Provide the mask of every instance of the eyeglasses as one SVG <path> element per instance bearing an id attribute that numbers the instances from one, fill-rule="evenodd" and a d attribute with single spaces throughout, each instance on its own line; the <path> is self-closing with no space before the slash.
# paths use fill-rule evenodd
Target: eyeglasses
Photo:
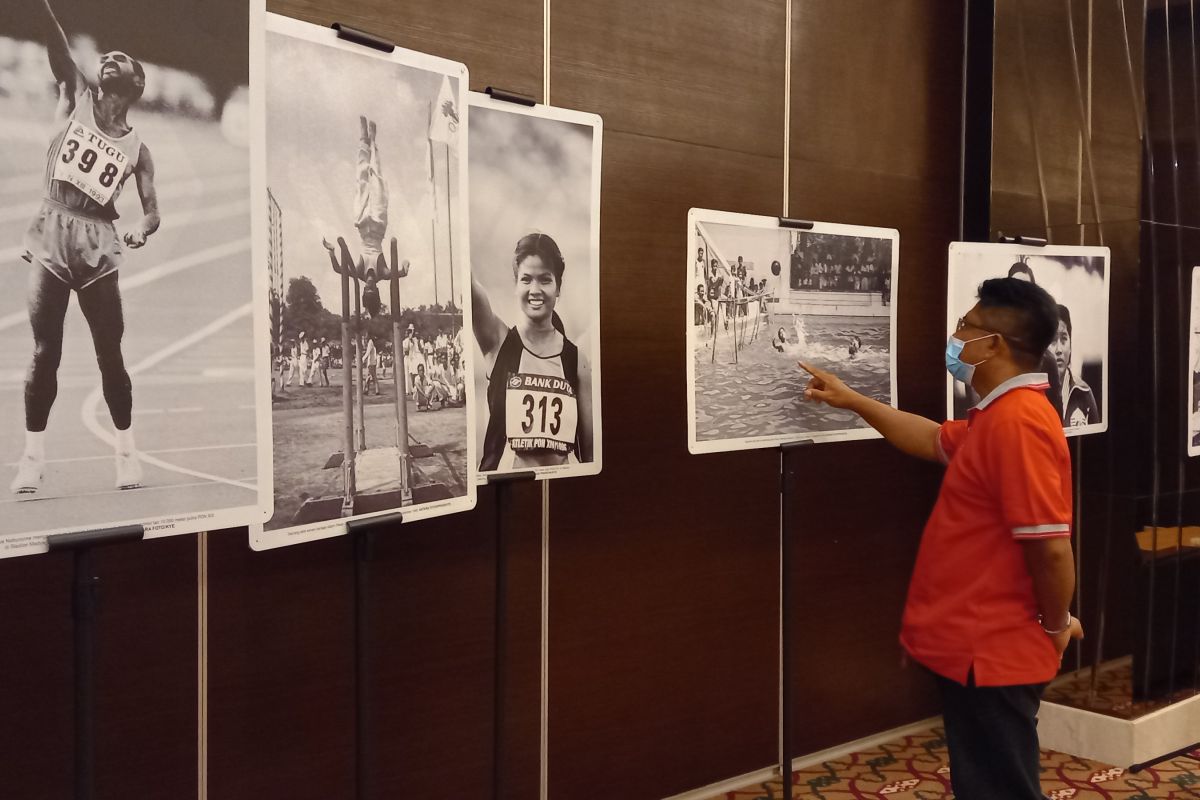
<path id="1" fill-rule="evenodd" d="M 955 333 L 961 332 L 964 328 L 971 328 L 982 332 L 986 334 L 998 335 L 1006 340 L 1018 344 L 1024 351 L 1026 343 L 1024 339 L 1013 335 L 983 327 L 970 322 L 964 317 L 959 317 L 956 324 Z"/>

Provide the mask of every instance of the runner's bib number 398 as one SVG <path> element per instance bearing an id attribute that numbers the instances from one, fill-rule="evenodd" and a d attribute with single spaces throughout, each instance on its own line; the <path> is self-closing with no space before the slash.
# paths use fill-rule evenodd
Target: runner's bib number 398
<path id="1" fill-rule="evenodd" d="M 59 151 L 60 155 L 56 161 L 53 178 L 73 185 L 100 205 L 107 205 L 120 187 L 128 162 L 126 154 L 101 134 L 74 120 L 67 131 Z"/>
<path id="2" fill-rule="evenodd" d="M 540 375 L 517 373 L 509 376 L 506 392 L 506 434 L 513 452 L 549 451 L 566 454 L 574 449 L 578 419 L 577 401 L 569 382 L 562 378 Z"/>

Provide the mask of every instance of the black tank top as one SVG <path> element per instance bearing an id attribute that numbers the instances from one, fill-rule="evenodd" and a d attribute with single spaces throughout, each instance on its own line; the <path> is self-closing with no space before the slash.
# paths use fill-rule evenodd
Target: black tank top
<path id="1" fill-rule="evenodd" d="M 498 352 L 488 379 L 487 394 L 489 417 L 483 444 L 483 451 L 479 471 L 493 471 L 497 469 L 506 443 L 505 394 L 509 377 L 519 372 L 524 345 L 515 326 L 508 333 Z M 564 376 L 578 398 L 579 392 L 578 365 L 578 348 L 564 334 L 561 355 Z"/>

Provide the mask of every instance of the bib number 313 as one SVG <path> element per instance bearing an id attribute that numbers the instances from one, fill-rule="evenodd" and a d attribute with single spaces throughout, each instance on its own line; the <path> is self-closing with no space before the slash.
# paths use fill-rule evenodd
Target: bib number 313
<path id="1" fill-rule="evenodd" d="M 64 137 L 54 169 L 54 179 L 66 182 L 74 186 L 100 205 L 106 205 L 111 201 L 121 184 L 128 162 L 128 156 L 101 134 L 78 122 L 73 122 Z"/>
<path id="2" fill-rule="evenodd" d="M 562 378 L 523 374 L 510 375 L 506 390 L 506 435 L 513 452 L 548 451 L 568 454 L 574 447 L 578 421 L 577 401 L 569 382 Z"/>

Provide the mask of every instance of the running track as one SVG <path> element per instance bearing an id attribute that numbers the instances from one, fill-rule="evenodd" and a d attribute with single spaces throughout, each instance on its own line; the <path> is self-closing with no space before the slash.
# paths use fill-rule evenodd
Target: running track
<path id="1" fill-rule="evenodd" d="M 23 383 L 32 345 L 25 308 L 26 282 L 31 266 L 20 258 L 20 238 L 41 197 L 40 184 L 49 132 L 45 126 L 16 121 L 0 101 L 0 140 L 7 151 L 0 160 L 0 414 L 0 557 L 26 550 L 27 545 L 12 534 L 86 529 L 120 521 L 143 520 L 255 505 L 257 496 L 256 418 L 254 408 L 248 152 L 221 139 L 216 125 L 136 112 L 130 117 L 155 158 L 162 226 L 142 250 L 128 251 L 120 274 L 126 321 L 124 352 L 134 385 L 134 431 L 144 457 L 145 487 L 123 492 L 114 490 L 110 417 L 99 390 L 99 378 L 87 326 L 74 300 L 68 312 L 58 395 L 47 433 L 47 477 L 40 499 L 18 501 L 6 491 L 23 446 Z M 130 178 L 119 202 L 118 232 L 141 219 L 136 187 Z"/>

